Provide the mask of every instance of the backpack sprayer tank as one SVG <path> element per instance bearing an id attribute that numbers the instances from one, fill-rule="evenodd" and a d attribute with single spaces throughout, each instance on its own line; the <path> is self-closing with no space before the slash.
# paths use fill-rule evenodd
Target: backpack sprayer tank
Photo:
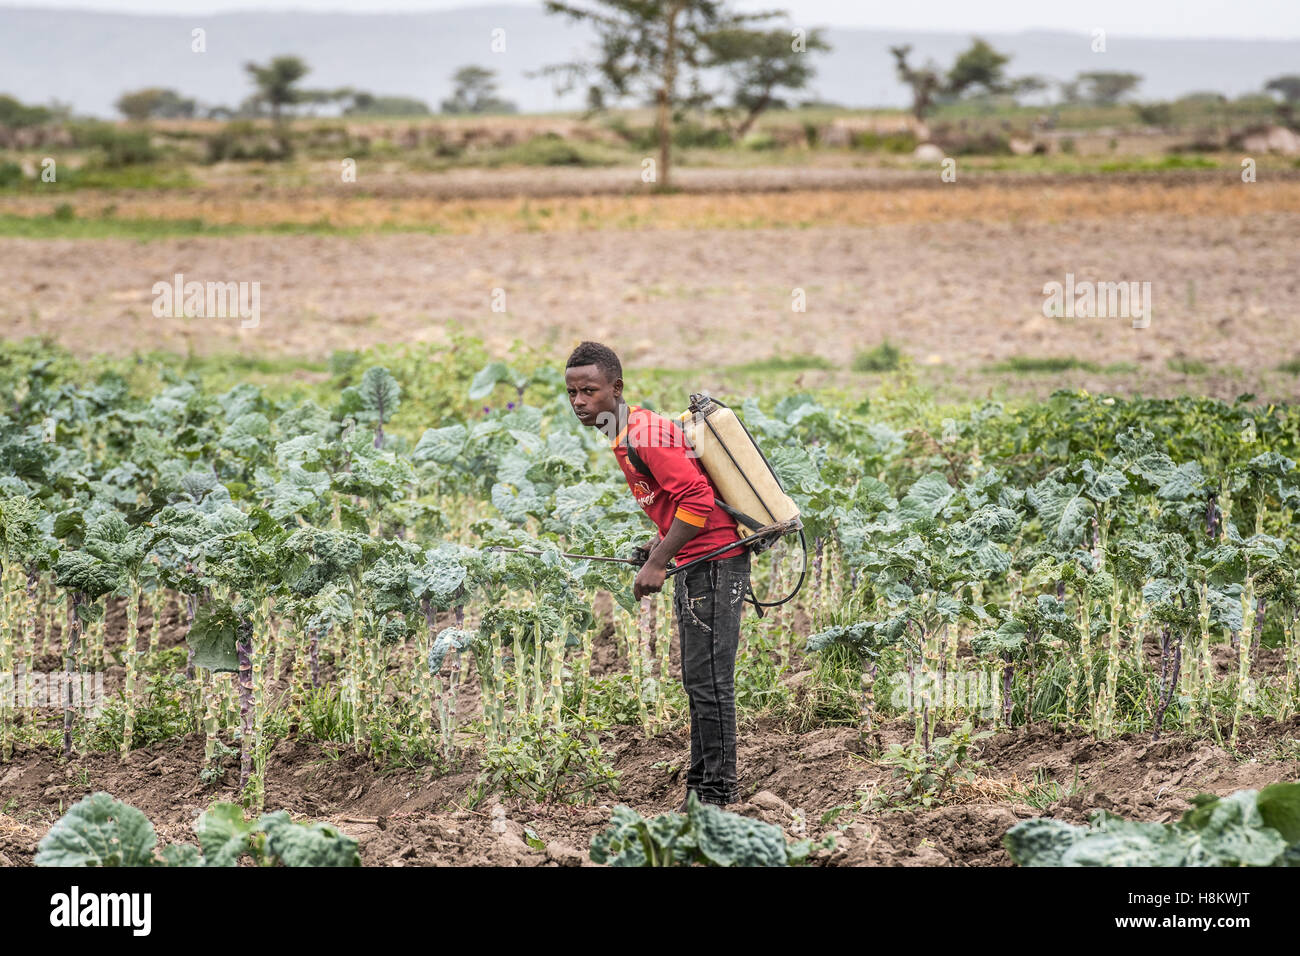
<path id="1" fill-rule="evenodd" d="M 724 507 L 736 519 L 739 534 L 745 538 L 761 528 L 788 523 L 788 532 L 801 529 L 798 506 L 785 492 L 778 477 L 743 424 L 730 408 L 705 394 L 692 394 L 689 410 L 681 416 L 682 427 L 703 468 L 716 487 Z M 773 537 L 752 547 L 755 552 L 763 550 L 777 540 Z"/>

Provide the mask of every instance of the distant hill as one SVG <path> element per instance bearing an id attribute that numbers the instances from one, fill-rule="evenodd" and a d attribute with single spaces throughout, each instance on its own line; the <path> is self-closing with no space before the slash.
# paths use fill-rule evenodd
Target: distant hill
<path id="1" fill-rule="evenodd" d="M 330 88 L 344 86 L 423 99 L 434 109 L 450 91 L 449 76 L 457 66 L 473 63 L 499 70 L 502 94 L 528 112 L 580 108 L 581 96 L 557 97 L 549 80 L 524 75 L 542 66 L 567 59 L 590 46 L 590 33 L 561 18 L 542 14 L 540 4 L 474 8 L 422 14 L 259 13 L 161 16 L 0 7 L 0 91 L 30 102 L 64 101 L 83 113 L 113 117 L 113 101 L 125 90 L 149 86 L 172 87 L 209 105 L 234 105 L 252 91 L 241 64 L 292 52 L 312 65 L 306 85 Z M 1140 99 L 1167 99 L 1195 91 L 1218 91 L 1232 96 L 1259 90 L 1269 77 L 1300 70 L 1300 40 L 1276 41 L 1130 38 L 1111 34 L 1106 54 L 1092 54 L 1088 34 L 1034 32 L 1014 34 L 982 34 L 995 48 L 1011 54 L 1010 75 L 1035 73 L 1065 80 L 1083 70 L 1123 70 L 1143 74 Z M 931 57 L 946 66 L 969 41 L 967 34 L 829 28 L 833 53 L 821 56 L 813 93 L 818 99 L 854 106 L 905 106 L 906 90 L 896 81 L 888 46 L 911 42 L 919 62 Z M 190 52 L 192 28 L 207 30 L 207 53 Z M 490 52 L 491 30 L 505 28 L 506 52 Z"/>

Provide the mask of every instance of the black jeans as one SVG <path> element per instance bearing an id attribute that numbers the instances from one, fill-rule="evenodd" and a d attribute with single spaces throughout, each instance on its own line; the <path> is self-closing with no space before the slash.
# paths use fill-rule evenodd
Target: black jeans
<path id="1" fill-rule="evenodd" d="M 680 636 L 683 685 L 689 698 L 691 730 L 691 756 L 686 789 L 695 791 L 700 800 L 723 805 L 740 800 L 736 766 L 736 719 L 734 674 L 741 618 L 750 580 L 750 556 L 747 548 L 741 556 L 704 562 L 674 577 L 674 608 Z"/>

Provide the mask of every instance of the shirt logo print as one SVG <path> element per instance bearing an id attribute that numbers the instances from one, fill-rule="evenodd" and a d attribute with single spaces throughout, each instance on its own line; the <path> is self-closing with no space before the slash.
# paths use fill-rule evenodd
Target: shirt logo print
<path id="1" fill-rule="evenodd" d="M 647 507 L 651 505 L 655 498 L 655 492 L 651 491 L 648 485 L 645 481 L 637 481 L 633 487 L 633 494 L 639 504 L 643 507 Z"/>

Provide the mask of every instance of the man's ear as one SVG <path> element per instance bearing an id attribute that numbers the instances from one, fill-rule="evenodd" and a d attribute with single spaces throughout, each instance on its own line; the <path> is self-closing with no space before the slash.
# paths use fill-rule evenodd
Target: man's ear
<path id="1" fill-rule="evenodd" d="M 623 387 L 623 380 L 619 376 L 612 384 L 613 395 L 617 399 L 621 398 Z"/>

